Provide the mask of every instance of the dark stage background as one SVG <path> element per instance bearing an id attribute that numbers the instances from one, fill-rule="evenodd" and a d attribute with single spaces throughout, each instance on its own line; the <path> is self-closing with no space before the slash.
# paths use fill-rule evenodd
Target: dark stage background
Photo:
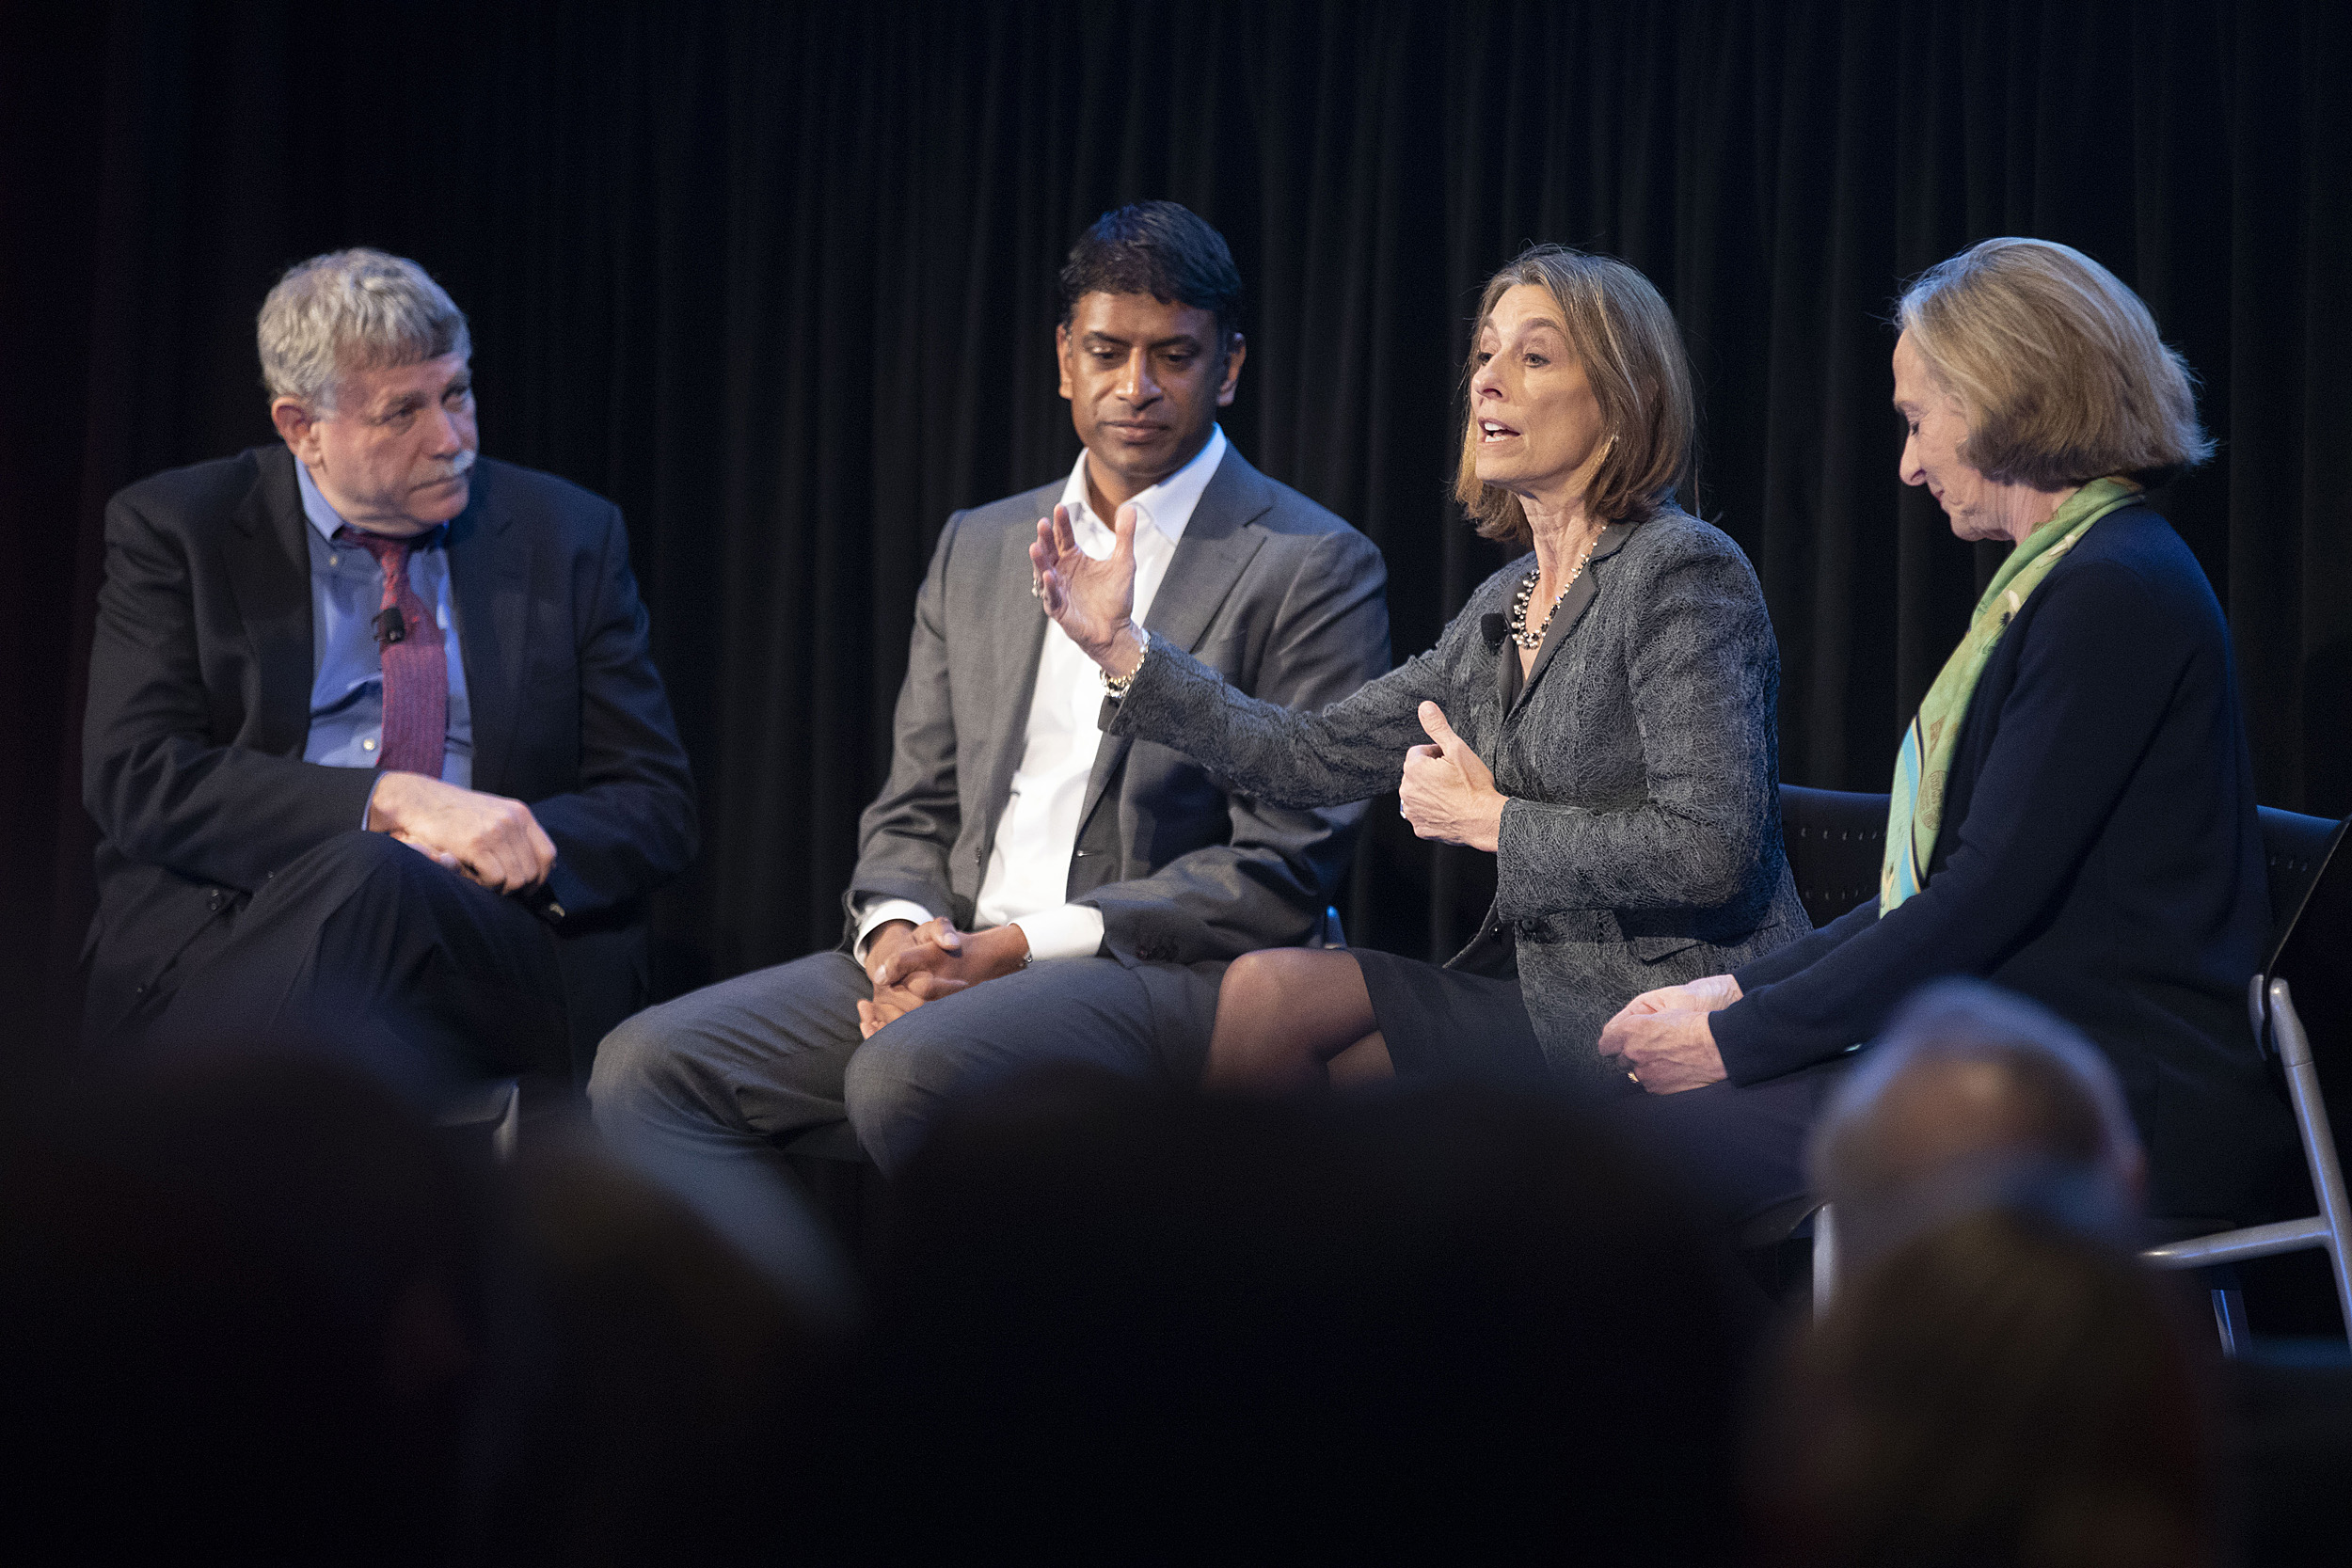
<path id="1" fill-rule="evenodd" d="M 707 811 L 704 857 L 659 910 L 667 985 L 735 972 L 832 942 L 858 811 L 881 777 L 914 588 L 946 514 L 1061 472 L 1077 450 L 1050 365 L 1053 272 L 1073 233 L 1108 205 L 1150 195 L 1184 200 L 1229 235 L 1250 288 L 1248 370 L 1225 427 L 1250 460 L 1349 516 L 1386 550 L 1398 655 L 1420 649 L 1497 560 L 1446 504 L 1459 360 L 1477 282 L 1529 239 L 1612 250 L 1656 278 L 1682 319 L 1703 382 L 1707 451 L 1698 502 L 1756 562 L 1782 641 L 1783 772 L 1795 783 L 1883 789 L 1899 728 L 1954 641 L 1994 555 L 1954 542 L 1929 499 L 1897 484 L 1884 316 L 1902 278 L 1980 236 L 2030 233 L 2082 245 L 2139 289 L 2199 372 L 2221 458 L 2163 499 L 2231 612 L 2265 801 L 2332 814 L 2352 810 L 2352 616 L 2344 458 L 2352 208 L 2352 8 L 2337 4 L 1553 4 L 647 6 L 6 5 L 0 26 L 0 494 L 8 511 L 0 593 L 8 1016 L 30 1042 L 61 1018 L 90 895 L 76 738 L 103 498 L 133 477 L 269 439 L 251 341 L 251 314 L 279 269 L 317 250 L 367 242 L 420 259 L 473 317 L 485 451 L 566 475 L 619 499 Z M 1440 950 L 1484 901 L 1478 857 L 1421 847 L 1378 805 L 1345 908 L 1356 939 L 1417 954 Z"/>

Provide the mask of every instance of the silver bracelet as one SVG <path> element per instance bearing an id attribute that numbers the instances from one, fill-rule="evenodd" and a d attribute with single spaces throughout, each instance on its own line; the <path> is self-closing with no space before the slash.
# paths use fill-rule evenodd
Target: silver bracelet
<path id="1" fill-rule="evenodd" d="M 1152 647 L 1152 636 L 1147 627 L 1135 627 L 1137 632 L 1141 650 L 1135 667 L 1126 675 L 1114 677 L 1106 671 L 1098 666 L 1098 673 L 1107 695 L 1115 699 L 1123 697 L 1141 670 Z"/>

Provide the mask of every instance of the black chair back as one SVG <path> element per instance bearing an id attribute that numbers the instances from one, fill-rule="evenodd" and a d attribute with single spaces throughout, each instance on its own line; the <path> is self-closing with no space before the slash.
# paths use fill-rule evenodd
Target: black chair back
<path id="1" fill-rule="evenodd" d="M 2337 820 L 2260 806 L 2259 816 L 2267 865 L 2269 896 L 2273 926 L 2272 958 L 2277 957 L 2338 837 L 2342 825 Z"/>
<path id="2" fill-rule="evenodd" d="M 1780 791 L 1787 856 L 1804 906 L 1814 927 L 1823 926 L 1879 893 L 1889 797 L 1883 793 L 1832 791 L 1782 784 Z"/>
<path id="3" fill-rule="evenodd" d="M 2352 1132 L 2352 817 L 2341 823 L 2263 808 L 2263 828 L 2271 866 L 2273 909 L 2280 915 L 2264 977 L 2288 981 L 2295 1008 L 2311 1041 L 2329 1115 L 2340 1138 Z"/>

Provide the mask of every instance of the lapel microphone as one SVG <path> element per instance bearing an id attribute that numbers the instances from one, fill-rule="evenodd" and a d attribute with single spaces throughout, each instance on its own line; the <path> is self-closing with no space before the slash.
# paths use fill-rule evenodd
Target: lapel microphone
<path id="1" fill-rule="evenodd" d="M 1507 617 L 1502 612 L 1488 612 L 1481 617 L 1481 636 L 1490 652 L 1500 652 L 1505 640 L 1508 628 Z"/>
<path id="2" fill-rule="evenodd" d="M 382 645 L 387 646 L 397 644 L 405 641 L 407 635 L 407 627 L 400 607 L 395 605 L 385 610 L 373 620 L 375 640 Z"/>

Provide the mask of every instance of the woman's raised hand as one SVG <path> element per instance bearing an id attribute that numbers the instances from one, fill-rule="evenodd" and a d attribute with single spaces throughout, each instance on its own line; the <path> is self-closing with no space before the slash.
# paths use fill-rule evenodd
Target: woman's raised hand
<path id="1" fill-rule="evenodd" d="M 1080 648 L 1113 675 L 1131 673 L 1141 654 L 1140 643 L 1131 626 L 1134 596 L 1136 509 L 1131 503 L 1118 507 L 1114 522 L 1114 548 L 1109 556 L 1097 562 L 1077 546 L 1070 507 L 1057 504 L 1050 517 L 1039 520 L 1037 540 L 1029 546 L 1034 589 L 1049 615 Z"/>

